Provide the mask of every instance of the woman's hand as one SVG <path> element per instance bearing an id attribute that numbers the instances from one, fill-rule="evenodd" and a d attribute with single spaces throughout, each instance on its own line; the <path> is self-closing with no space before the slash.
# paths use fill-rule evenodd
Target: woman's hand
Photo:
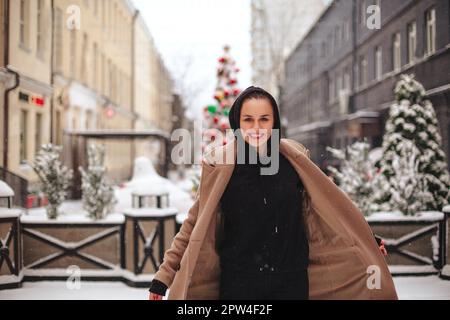
<path id="1" fill-rule="evenodd" d="M 387 251 L 385 247 L 385 243 L 384 240 L 381 240 L 381 243 L 379 247 L 380 250 L 383 255 L 386 256 L 388 255 Z"/>
<path id="2" fill-rule="evenodd" d="M 149 296 L 149 300 L 162 300 L 163 298 L 164 297 L 155 293 L 150 292 Z"/>

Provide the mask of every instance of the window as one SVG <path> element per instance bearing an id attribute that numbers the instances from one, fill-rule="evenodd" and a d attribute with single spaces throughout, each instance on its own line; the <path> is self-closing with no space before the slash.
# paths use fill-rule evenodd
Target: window
<path id="1" fill-rule="evenodd" d="M 417 36 L 416 23 L 414 22 L 409 23 L 407 28 L 408 36 L 408 42 L 407 46 L 408 52 L 407 57 L 408 55 L 408 63 L 412 63 L 416 57 L 416 53 L 417 41 L 416 42 Z"/>
<path id="2" fill-rule="evenodd" d="M 379 46 L 377 46 L 375 50 L 375 60 L 374 58 L 375 64 L 375 76 L 376 80 L 381 80 L 383 73 L 382 51 L 382 48 Z"/>
<path id="3" fill-rule="evenodd" d="M 37 55 L 41 58 L 43 57 L 43 53 L 45 45 L 45 35 L 43 34 L 44 30 L 44 22 L 45 24 L 44 15 L 44 1 L 42 0 L 38 0 L 37 3 L 37 27 L 36 31 L 37 51 Z"/>
<path id="4" fill-rule="evenodd" d="M 20 162 L 22 163 L 26 163 L 27 159 L 27 120 L 28 112 L 25 110 L 21 110 L 20 117 Z"/>
<path id="5" fill-rule="evenodd" d="M 365 56 L 363 56 L 360 58 L 359 69 L 359 85 L 362 86 L 367 84 L 367 60 Z"/>
<path id="6" fill-rule="evenodd" d="M 56 8 L 54 14 L 54 31 L 53 29 L 54 37 L 54 42 L 53 47 L 54 53 L 54 67 L 56 72 L 62 72 L 63 60 L 63 14 L 61 9 Z"/>
<path id="7" fill-rule="evenodd" d="M 56 133 L 55 131 L 56 140 L 56 144 L 58 145 L 62 145 L 62 132 L 63 134 L 62 127 L 62 112 L 59 110 L 56 111 L 55 120 L 55 127 Z"/>
<path id="8" fill-rule="evenodd" d="M 82 53 L 81 51 L 82 56 L 81 63 L 81 70 L 80 70 L 82 82 L 83 81 L 86 85 L 87 83 L 88 78 L 87 73 L 88 73 L 87 68 L 88 47 L 88 37 L 86 33 L 84 33 L 83 36 Z"/>
<path id="9" fill-rule="evenodd" d="M 395 33 L 397 34 L 394 34 L 392 42 L 392 47 L 393 53 L 392 51 L 393 65 L 393 70 L 396 71 L 400 70 L 401 66 L 401 38 L 400 33 Z"/>
<path id="10" fill-rule="evenodd" d="M 366 12 L 367 8 L 366 1 L 364 0 L 362 0 L 358 3 L 360 3 L 360 15 L 359 13 L 360 24 L 364 26 L 366 25 L 366 20 L 367 20 L 366 16 Z"/>
<path id="11" fill-rule="evenodd" d="M 42 143 L 42 114 L 40 113 L 36 113 L 36 119 L 35 138 L 35 153 L 37 154 L 41 147 Z"/>
<path id="12" fill-rule="evenodd" d="M 348 66 L 346 69 L 345 67 L 344 74 L 344 78 L 343 85 L 345 89 L 349 91 L 350 89 L 350 74 Z"/>
<path id="13" fill-rule="evenodd" d="M 431 54 L 435 52 L 436 50 L 436 12 L 434 8 L 432 8 L 426 12 L 426 40 L 427 45 L 426 49 L 427 49 L 426 53 Z"/>
<path id="14" fill-rule="evenodd" d="M 19 36 L 20 44 L 26 47 L 30 46 L 29 45 L 29 1 L 27 0 L 20 0 L 20 6 L 19 27 Z"/>
<path id="15" fill-rule="evenodd" d="M 330 74 L 329 79 L 329 102 L 331 103 L 334 99 L 334 82 L 333 75 Z"/>
<path id="16" fill-rule="evenodd" d="M 75 28 L 71 30 L 70 31 L 70 75 L 73 79 L 76 75 L 75 76 L 76 69 L 76 51 L 77 47 L 76 34 L 76 30 Z"/>
<path id="17" fill-rule="evenodd" d="M 98 48 L 97 43 L 94 43 L 93 46 L 93 58 L 92 62 L 93 82 L 93 88 L 96 90 L 98 90 Z"/>

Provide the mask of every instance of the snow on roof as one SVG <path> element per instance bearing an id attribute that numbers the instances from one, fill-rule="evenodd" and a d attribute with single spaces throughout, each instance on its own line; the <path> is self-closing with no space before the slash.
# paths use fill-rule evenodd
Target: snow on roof
<path id="1" fill-rule="evenodd" d="M 2 180 L 0 180 L 0 197 L 10 197 L 14 196 L 14 192 L 13 190 L 7 183 Z"/>

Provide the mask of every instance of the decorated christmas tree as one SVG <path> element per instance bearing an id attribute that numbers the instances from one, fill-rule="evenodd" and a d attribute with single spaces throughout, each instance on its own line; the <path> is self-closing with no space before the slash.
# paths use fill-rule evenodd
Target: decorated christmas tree
<path id="1" fill-rule="evenodd" d="M 93 219 L 103 219 L 112 209 L 116 202 L 113 188 L 107 183 L 105 173 L 106 173 L 106 169 L 104 165 L 104 157 L 105 151 L 103 147 L 95 145 L 90 145 L 88 151 L 88 167 L 85 171 L 81 166 L 79 169 L 82 176 L 82 195 L 83 207 Z"/>
<path id="2" fill-rule="evenodd" d="M 73 176 L 73 172 L 63 165 L 60 159 L 61 147 L 50 144 L 43 145 L 38 153 L 32 166 L 41 181 L 40 186 L 41 190 L 46 196 L 48 200 L 47 215 L 49 219 L 56 219 L 58 215 L 58 208 L 65 199 L 66 199 L 69 187 Z"/>
<path id="3" fill-rule="evenodd" d="M 225 137 L 226 130 L 230 128 L 228 117 L 231 106 L 241 91 L 238 87 L 238 82 L 237 75 L 240 70 L 236 67 L 236 63 L 230 54 L 230 47 L 225 45 L 223 55 L 218 59 L 217 76 L 217 84 L 215 90 L 214 97 L 215 103 L 209 105 L 204 108 L 203 119 L 203 139 L 202 152 L 205 154 L 207 146 L 218 138 Z M 226 139 L 225 139 L 219 143 L 226 144 Z"/>
<path id="4" fill-rule="evenodd" d="M 405 209 L 404 205 L 400 207 L 408 213 L 417 208 L 424 210 L 439 210 L 450 201 L 450 177 L 447 168 L 446 157 L 442 147 L 442 139 L 439 132 L 437 117 L 430 101 L 424 99 L 425 91 L 423 86 L 410 75 L 402 75 L 401 79 L 397 84 L 395 90 L 396 101 L 391 107 L 385 130 L 382 147 L 383 151 L 383 156 L 380 162 L 380 166 L 387 181 L 391 186 L 391 191 L 383 194 L 376 201 L 380 204 L 390 204 L 390 210 L 401 210 L 393 204 L 400 203 L 398 199 L 391 199 L 398 196 L 392 192 L 402 187 L 401 183 L 396 188 L 392 179 L 397 180 L 407 173 L 417 177 L 409 177 L 411 181 L 419 179 L 417 185 L 427 189 L 427 193 L 416 193 L 415 200 L 409 197 L 407 201 L 409 209 Z M 412 154 L 417 163 L 410 163 Z M 406 166 L 405 171 L 399 170 L 401 166 Z M 408 142 L 412 143 L 417 150 L 408 145 Z"/>

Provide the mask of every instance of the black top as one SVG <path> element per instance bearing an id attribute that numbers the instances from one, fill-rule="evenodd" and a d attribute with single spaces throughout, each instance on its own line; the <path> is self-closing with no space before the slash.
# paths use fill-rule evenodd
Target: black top
<path id="1" fill-rule="evenodd" d="M 263 164 L 255 149 L 245 142 L 245 164 L 237 163 L 232 175 L 220 202 L 222 214 L 221 218 L 222 226 L 219 232 L 217 243 L 221 262 L 221 267 L 228 270 L 244 272 L 278 272 L 299 270 L 307 268 L 308 264 L 309 249 L 302 216 L 303 185 L 297 173 L 290 163 L 283 155 L 279 153 L 279 168 L 277 173 L 273 175 L 261 175 L 261 167 L 270 167 L 270 164 Z M 254 152 L 257 163 L 249 164 L 249 152 Z M 270 140 L 269 138 L 268 149 L 270 156 Z"/>
<path id="2" fill-rule="evenodd" d="M 260 157 L 255 148 L 245 142 L 245 163 L 241 164 L 238 160 L 230 180 L 220 201 L 221 211 L 221 226 L 218 230 L 216 243 L 221 262 L 222 269 L 235 270 L 242 272 L 277 272 L 301 270 L 307 268 L 308 264 L 309 248 L 304 228 L 302 213 L 303 185 L 297 173 L 290 163 L 283 155 L 279 153 L 279 169 L 275 175 L 261 175 L 261 167 L 271 167 L 266 158 Z M 168 287 L 164 283 L 155 279 L 150 287 L 150 291 L 164 296 Z M 271 138 L 267 143 L 268 151 L 266 155 L 271 156 Z M 257 163 L 251 164 L 249 159 L 256 159 Z"/>

